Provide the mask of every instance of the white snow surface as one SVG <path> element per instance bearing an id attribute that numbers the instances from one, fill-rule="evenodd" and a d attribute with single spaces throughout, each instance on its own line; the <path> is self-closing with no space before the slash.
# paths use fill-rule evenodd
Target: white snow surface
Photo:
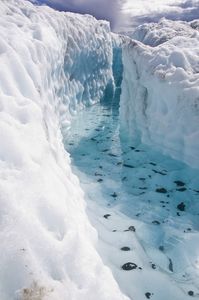
<path id="1" fill-rule="evenodd" d="M 124 69 L 123 76 L 120 113 L 120 117 L 127 130 L 133 135 L 138 131 L 143 143 L 150 145 L 152 148 L 181 161 L 193 167 L 199 168 L 199 63 L 199 35 L 198 28 L 199 20 L 193 21 L 189 24 L 185 22 L 175 22 L 162 19 L 158 24 L 145 24 L 137 28 L 133 37 L 140 41 L 133 40 L 129 41 L 123 48 L 123 65 Z"/>
<path id="2" fill-rule="evenodd" d="M 0 169 L 0 300 L 21 299 L 87 299 L 127 299 L 120 291 L 109 268 L 104 266 L 94 247 L 98 239 L 96 231 L 89 222 L 85 212 L 85 203 L 78 179 L 71 171 L 69 154 L 64 150 L 61 129 L 63 133 L 70 125 L 70 120 L 81 109 L 100 100 L 107 85 L 113 83 L 112 68 L 112 43 L 108 22 L 98 21 L 92 17 L 57 12 L 47 7 L 36 7 L 27 1 L 17 0 L 2 0 L 0 6 Z"/>

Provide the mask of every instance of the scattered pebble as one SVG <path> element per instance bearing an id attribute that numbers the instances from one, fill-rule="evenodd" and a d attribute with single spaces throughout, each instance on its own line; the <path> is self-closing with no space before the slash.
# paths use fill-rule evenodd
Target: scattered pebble
<path id="1" fill-rule="evenodd" d="M 151 293 L 147 292 L 148 293 L 145 293 L 146 298 L 149 299 L 150 299 Z"/>
<path id="2" fill-rule="evenodd" d="M 193 297 L 194 293 L 193 291 L 189 291 L 188 293 L 191 297 L 192 295 Z"/>
<path id="3" fill-rule="evenodd" d="M 135 263 L 129 262 L 127 263 L 125 263 L 121 268 L 124 270 L 128 270 L 126 271 L 131 270 L 138 268 L 137 267 L 137 265 Z"/>
<path id="4" fill-rule="evenodd" d="M 181 188 L 179 189 L 175 189 L 178 191 L 182 191 L 182 192 L 186 190 L 186 188 Z"/>
<path id="5" fill-rule="evenodd" d="M 128 229 L 131 231 L 135 232 L 136 230 L 134 226 L 130 226 Z"/>
<path id="6" fill-rule="evenodd" d="M 110 196 L 114 197 L 117 197 L 117 194 L 116 195 L 115 191 L 113 195 Z"/>
<path id="7" fill-rule="evenodd" d="M 175 181 L 173 182 L 177 184 L 177 186 L 184 186 L 186 184 L 184 182 L 180 181 Z"/>
<path id="8" fill-rule="evenodd" d="M 161 189 L 156 189 L 156 192 L 161 193 L 167 193 L 167 190 L 164 188 L 159 188 Z"/>
<path id="9" fill-rule="evenodd" d="M 164 251 L 164 246 L 159 246 L 159 249 L 162 251 Z"/>
<path id="10" fill-rule="evenodd" d="M 107 219 L 109 219 L 107 218 L 112 215 L 109 214 L 105 214 L 103 217 Z"/>
<path id="11" fill-rule="evenodd" d="M 171 259 L 169 257 L 169 270 L 173 272 L 173 264 Z"/>
<path id="12" fill-rule="evenodd" d="M 134 166 L 126 164 L 123 164 L 124 167 L 133 168 L 134 168 Z"/>
<path id="13" fill-rule="evenodd" d="M 183 201 L 182 203 L 180 203 L 177 207 L 180 211 L 184 211 L 185 210 L 185 206 Z"/>
<path id="14" fill-rule="evenodd" d="M 125 246 L 126 247 L 122 247 L 121 250 L 124 251 L 130 251 L 130 248 Z"/>
<path id="15" fill-rule="evenodd" d="M 154 224 L 159 225 L 160 225 L 160 222 L 156 220 L 151 222 Z"/>

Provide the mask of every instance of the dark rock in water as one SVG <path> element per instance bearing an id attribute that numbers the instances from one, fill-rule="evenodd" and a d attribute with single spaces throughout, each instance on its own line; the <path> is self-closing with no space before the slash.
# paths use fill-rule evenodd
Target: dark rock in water
<path id="1" fill-rule="evenodd" d="M 186 190 L 186 188 L 181 188 L 179 189 L 175 189 L 178 191 L 182 191 L 182 192 Z"/>
<path id="2" fill-rule="evenodd" d="M 163 173 L 155 170 L 153 168 L 152 171 L 155 171 L 153 172 L 163 175 L 167 175 Z"/>
<path id="3" fill-rule="evenodd" d="M 107 218 L 112 215 L 109 214 L 107 214 L 103 216 L 104 218 L 109 219 Z"/>
<path id="4" fill-rule="evenodd" d="M 121 268 L 124 270 L 132 270 L 137 268 L 137 265 L 135 263 L 129 262 L 127 263 L 125 263 Z"/>
<path id="5" fill-rule="evenodd" d="M 149 299 L 150 299 L 151 293 L 147 292 L 148 293 L 145 293 L 146 298 Z"/>
<path id="6" fill-rule="evenodd" d="M 154 269 L 156 269 L 156 265 L 154 264 L 153 264 L 150 266 Z"/>
<path id="7" fill-rule="evenodd" d="M 136 230 L 134 226 L 130 226 L 128 229 L 131 231 L 135 232 Z"/>
<path id="8" fill-rule="evenodd" d="M 199 193 L 199 191 L 197 190 L 193 190 L 198 193 Z"/>
<path id="9" fill-rule="evenodd" d="M 110 149 L 104 149 L 106 150 L 102 150 L 102 152 L 105 152 L 109 150 Z"/>
<path id="10" fill-rule="evenodd" d="M 136 148 L 134 147 L 129 147 L 133 150 Z"/>
<path id="11" fill-rule="evenodd" d="M 116 195 L 115 191 L 113 195 L 110 196 L 114 197 L 117 197 L 117 194 Z"/>
<path id="12" fill-rule="evenodd" d="M 193 291 L 189 291 L 188 293 L 191 297 L 192 295 L 193 297 L 194 293 Z"/>
<path id="13" fill-rule="evenodd" d="M 185 206 L 183 202 L 181 203 L 176 207 L 181 211 L 184 211 L 185 210 Z"/>
<path id="14" fill-rule="evenodd" d="M 171 259 L 169 257 L 169 270 L 173 272 L 173 264 Z"/>
<path id="15" fill-rule="evenodd" d="M 121 165 L 122 163 L 123 162 L 118 162 L 117 165 Z"/>
<path id="16" fill-rule="evenodd" d="M 150 163 L 151 165 L 156 166 L 156 164 L 151 162 Z"/>
<path id="17" fill-rule="evenodd" d="M 180 216 L 179 212 L 177 212 L 177 215 Z"/>
<path id="18" fill-rule="evenodd" d="M 82 156 L 85 156 L 85 154 L 82 154 Z"/>
<path id="19" fill-rule="evenodd" d="M 126 164 L 123 164 L 124 167 L 133 168 L 134 168 L 134 166 Z"/>
<path id="20" fill-rule="evenodd" d="M 159 246 L 159 249 L 162 251 L 164 251 L 164 246 Z"/>
<path id="21" fill-rule="evenodd" d="M 98 167 L 102 169 L 102 166 L 100 166 Z"/>
<path id="22" fill-rule="evenodd" d="M 177 186 L 184 186 L 186 184 L 184 182 L 180 181 L 175 181 L 173 182 L 177 184 Z"/>
<path id="23" fill-rule="evenodd" d="M 139 189 L 140 189 L 144 190 L 148 188 L 146 187 L 139 187 Z"/>
<path id="24" fill-rule="evenodd" d="M 138 216 L 137 217 L 141 214 L 139 213 L 134 216 Z"/>
<path id="25" fill-rule="evenodd" d="M 107 154 L 110 156 L 117 157 L 117 155 L 111 153 Z"/>
<path id="26" fill-rule="evenodd" d="M 100 129 L 95 129 L 95 131 L 103 131 Z"/>
<path id="27" fill-rule="evenodd" d="M 165 201 L 160 201 L 160 203 L 165 203 Z"/>
<path id="28" fill-rule="evenodd" d="M 142 181 L 146 180 L 146 178 L 139 178 L 139 180 L 143 180 Z"/>
<path id="29" fill-rule="evenodd" d="M 161 193 L 167 193 L 167 190 L 164 188 L 159 188 L 161 189 L 156 189 L 156 192 Z"/>
<path id="30" fill-rule="evenodd" d="M 140 266 L 138 269 L 142 270 L 142 268 Z"/>
<path id="31" fill-rule="evenodd" d="M 96 176 L 101 176 L 103 175 L 96 172 L 95 175 Z"/>
<path id="32" fill-rule="evenodd" d="M 161 222 L 154 220 L 156 221 L 152 221 L 153 224 L 159 225 L 160 223 Z"/>
<path id="33" fill-rule="evenodd" d="M 73 143 L 69 143 L 69 145 L 73 145 Z"/>
<path id="34" fill-rule="evenodd" d="M 113 232 L 116 232 L 116 230 L 113 230 Z"/>
<path id="35" fill-rule="evenodd" d="M 128 247 L 122 247 L 121 250 L 126 251 L 130 251 L 130 248 Z"/>
<path id="36" fill-rule="evenodd" d="M 91 138 L 92 141 L 96 141 L 96 139 L 95 138 Z"/>
<path id="37" fill-rule="evenodd" d="M 187 228 L 187 230 L 191 231 L 191 228 Z"/>
<path id="38" fill-rule="evenodd" d="M 98 182 L 102 182 L 104 180 L 102 179 L 98 179 Z"/>

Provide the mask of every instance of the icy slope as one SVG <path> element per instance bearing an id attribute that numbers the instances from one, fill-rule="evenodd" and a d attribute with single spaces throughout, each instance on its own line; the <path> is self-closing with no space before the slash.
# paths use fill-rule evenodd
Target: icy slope
<path id="1" fill-rule="evenodd" d="M 17 299 L 87 299 L 127 299 L 121 293 L 109 269 L 104 266 L 93 246 L 98 238 L 96 232 L 91 226 L 85 213 L 85 205 L 77 177 L 71 172 L 69 155 L 63 149 L 61 128 L 63 132 L 70 124 L 70 118 L 85 106 L 100 100 L 108 83 L 112 85 L 112 41 L 109 32 L 109 25 L 105 22 L 98 22 L 91 17 L 56 12 L 47 7 L 35 7 L 27 1 L 2 0 L 0 6 L 0 160 L 0 299 L 6 300 Z"/>
<path id="2" fill-rule="evenodd" d="M 189 24 L 178 22 L 174 22 L 163 19 L 158 25 L 150 24 L 146 24 L 139 27 L 135 32 L 134 37 L 152 46 L 143 45 L 143 43 L 133 40 L 124 46 L 123 53 L 123 64 L 124 66 L 121 101 L 120 116 L 124 124 L 131 134 L 139 133 L 142 138 L 142 142 L 152 146 L 152 148 L 195 167 L 199 168 L 199 101 L 199 33 L 197 30 L 198 21 L 192 22 L 192 28 Z"/>

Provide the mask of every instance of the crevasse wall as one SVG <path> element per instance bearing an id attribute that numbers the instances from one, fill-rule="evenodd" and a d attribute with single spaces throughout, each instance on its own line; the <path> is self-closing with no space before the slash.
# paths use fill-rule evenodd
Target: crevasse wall
<path id="1" fill-rule="evenodd" d="M 124 299 L 109 269 L 104 266 L 93 246 L 97 241 L 96 231 L 92 228 L 85 213 L 85 204 L 78 180 L 71 172 L 69 154 L 63 149 L 62 134 L 70 125 L 70 119 L 86 106 L 99 101 L 108 85 L 113 85 L 112 66 L 112 41 L 108 22 L 99 22 L 92 17 L 57 12 L 47 7 L 36 7 L 27 1 L 17 0 L 2 0 L 0 4 L 0 143 L 0 289 L 0 298 L 5 300 L 18 299 L 91 299 Z"/>
<path id="2" fill-rule="evenodd" d="M 178 160 L 182 161 L 193 167 L 199 168 L 199 158 L 198 154 L 199 148 L 199 65 L 199 34 L 197 30 L 197 26 L 192 26 L 185 22 L 174 22 L 161 19 L 158 24 L 146 24 L 137 28 L 133 37 L 147 43 L 147 45 L 135 40 L 128 41 L 123 49 L 123 64 L 124 70 L 123 74 L 122 91 L 120 105 L 120 117 L 124 125 L 131 135 L 139 136 L 143 142 L 155 149 Z M 193 24 L 199 23 L 195 21 Z"/>

